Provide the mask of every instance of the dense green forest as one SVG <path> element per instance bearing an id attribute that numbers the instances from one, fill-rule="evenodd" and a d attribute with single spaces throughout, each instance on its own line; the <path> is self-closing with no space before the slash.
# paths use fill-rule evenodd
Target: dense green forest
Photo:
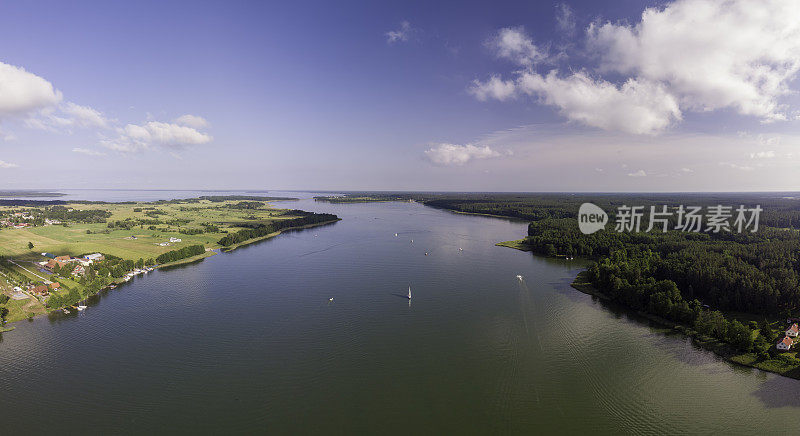
<path id="1" fill-rule="evenodd" d="M 197 244 L 199 245 L 192 245 L 184 247 L 180 249 L 168 251 L 157 256 L 155 260 L 160 264 L 172 262 L 199 255 L 205 253 L 205 246 Z"/>
<path id="2" fill-rule="evenodd" d="M 308 225 L 338 220 L 339 219 L 336 215 L 323 213 L 313 213 L 296 210 L 286 211 L 286 214 L 297 215 L 303 215 L 297 218 L 278 220 L 273 221 L 267 224 L 259 224 L 252 228 L 245 229 L 226 235 L 218 241 L 219 244 L 226 247 L 255 238 L 262 237 L 281 230 L 293 227 L 300 227 Z"/>
<path id="3" fill-rule="evenodd" d="M 523 243 L 534 252 L 548 256 L 568 257 L 579 256 L 595 260 L 585 275 L 593 286 L 611 299 L 637 310 L 653 314 L 689 327 L 700 333 L 729 343 L 741 351 L 753 351 L 761 355 L 773 349 L 770 342 L 776 339 L 768 327 L 743 324 L 728 314 L 745 313 L 757 319 L 797 316 L 800 312 L 800 200 L 795 194 L 725 194 L 414 194 L 410 197 L 427 205 L 456 211 L 504 216 L 529 220 L 528 234 Z M 761 207 L 758 232 L 689 232 L 674 230 L 662 232 L 660 226 L 646 233 L 650 206 L 665 206 L 672 207 L 682 205 L 707 207 L 715 205 Z M 595 203 L 611 217 L 605 229 L 589 235 L 580 232 L 577 219 L 578 209 L 583 202 Z M 614 226 L 616 211 L 622 205 L 644 207 L 642 232 L 617 232 Z M 676 217 L 672 216 L 668 228 L 674 229 Z M 758 329 L 762 334 L 750 335 Z"/>

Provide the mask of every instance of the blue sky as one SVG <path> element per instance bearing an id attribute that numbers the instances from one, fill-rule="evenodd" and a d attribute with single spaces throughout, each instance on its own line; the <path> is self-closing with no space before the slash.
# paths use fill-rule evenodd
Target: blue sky
<path id="1" fill-rule="evenodd" d="M 359 2 L 278 2 L 21 2 L 0 4 L 0 186 L 4 188 L 341 189 L 410 190 L 559 191 L 800 190 L 800 102 L 797 77 L 800 60 L 800 7 L 796 1 L 749 1 L 681 0 L 673 2 Z"/>

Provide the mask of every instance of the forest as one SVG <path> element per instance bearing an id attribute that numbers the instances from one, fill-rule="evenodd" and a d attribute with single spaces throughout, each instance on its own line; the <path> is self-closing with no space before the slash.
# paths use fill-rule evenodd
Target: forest
<path id="1" fill-rule="evenodd" d="M 744 313 L 758 319 L 788 318 L 800 314 L 800 200 L 788 194 L 748 194 L 518 194 L 421 195 L 415 199 L 430 206 L 463 212 L 497 215 L 529 220 L 528 233 L 523 243 L 530 250 L 545 256 L 560 257 L 580 256 L 594 260 L 585 275 L 593 286 L 608 297 L 633 309 L 659 316 L 729 343 L 741 351 L 754 351 L 762 354 L 773 349 L 770 342 L 776 339 L 764 322 L 745 325 L 727 314 Z M 760 225 L 756 232 L 688 232 L 673 230 L 662 232 L 660 227 L 650 232 L 619 232 L 613 227 L 617 208 L 623 205 L 644 206 L 643 231 L 649 219 L 649 206 L 697 205 L 705 207 L 718 204 L 733 206 L 761 206 Z M 577 210 L 583 202 L 595 203 L 610 215 L 607 229 L 585 235 L 578 229 Z M 674 229 L 675 218 L 671 216 L 669 228 Z M 757 330 L 763 331 L 760 335 L 748 334 Z"/>
<path id="2" fill-rule="evenodd" d="M 219 240 L 218 244 L 226 247 L 252 239 L 258 238 L 287 228 L 300 227 L 313 224 L 335 221 L 339 219 L 336 215 L 324 213 L 313 213 L 296 210 L 287 211 L 287 214 L 296 215 L 302 214 L 303 216 L 296 218 L 273 221 L 267 224 L 260 224 L 255 227 L 240 230 L 234 233 L 230 233 Z"/>

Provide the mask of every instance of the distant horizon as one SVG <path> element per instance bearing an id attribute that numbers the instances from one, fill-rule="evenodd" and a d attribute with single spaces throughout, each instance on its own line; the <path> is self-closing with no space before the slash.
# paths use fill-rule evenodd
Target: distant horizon
<path id="1" fill-rule="evenodd" d="M 390 194 L 395 193 L 466 194 L 677 194 L 800 194 L 800 190 L 795 191 L 787 190 L 761 191 L 497 191 L 453 190 L 387 190 L 353 189 L 332 190 L 328 189 L 238 189 L 234 188 L 218 189 L 193 189 L 145 188 L 67 188 L 57 189 L 35 188 L 16 188 L 7 190 L 0 189 L 0 193 L 7 192 L 51 193 L 58 194 L 62 191 L 135 191 L 158 192 L 238 192 L 259 193 L 282 192 L 331 193 L 381 193 Z"/>

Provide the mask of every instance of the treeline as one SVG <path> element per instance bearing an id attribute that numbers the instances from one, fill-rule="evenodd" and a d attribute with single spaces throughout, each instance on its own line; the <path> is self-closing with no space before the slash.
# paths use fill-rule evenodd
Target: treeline
<path id="1" fill-rule="evenodd" d="M 102 223 L 113 214 L 109 210 L 94 209 L 82 210 L 74 209 L 70 209 L 64 206 L 53 206 L 45 210 L 44 214 L 44 218 L 62 221 L 67 221 L 87 223 Z"/>
<path id="2" fill-rule="evenodd" d="M 576 218 L 580 205 L 587 202 L 595 204 L 608 213 L 612 223 L 616 212 L 620 206 L 643 206 L 645 214 L 642 223 L 647 223 L 650 207 L 655 206 L 658 210 L 665 205 L 672 209 L 679 206 L 702 206 L 704 211 L 709 206 L 719 205 L 736 207 L 743 205 L 749 208 L 759 205 L 763 210 L 760 215 L 759 225 L 780 228 L 800 228 L 800 198 L 794 193 L 730 193 L 698 194 L 694 193 L 618 194 L 570 194 L 548 193 L 510 194 L 473 193 L 457 194 L 418 193 L 401 195 L 384 194 L 387 198 L 394 197 L 414 199 L 430 206 L 465 212 L 505 216 L 535 221 L 551 218 Z M 672 216 L 670 225 L 675 226 L 676 216 Z"/>
<path id="3" fill-rule="evenodd" d="M 698 298 L 706 304 L 719 309 L 767 315 L 786 315 L 800 310 L 800 277 L 798 259 L 800 252 L 800 239 L 795 231 L 762 227 L 757 233 L 721 233 L 717 234 L 670 232 L 629 233 L 607 230 L 588 235 L 580 233 L 574 220 L 546 220 L 529 224 L 527 243 L 533 251 L 547 255 L 586 256 L 600 259 L 600 264 L 612 268 L 608 273 L 635 285 L 646 279 L 673 281 L 687 299 Z"/>
<path id="4" fill-rule="evenodd" d="M 232 245 L 252 239 L 262 237 L 281 230 L 292 227 L 300 227 L 308 225 L 337 220 L 339 219 L 336 215 L 324 213 L 320 214 L 301 211 L 290 211 L 294 214 L 301 213 L 305 215 L 294 219 L 275 220 L 267 224 L 261 224 L 253 228 L 243 229 L 225 236 L 218 241 L 219 244 L 226 247 Z"/>
<path id="5" fill-rule="evenodd" d="M 169 251 L 156 257 L 156 262 L 159 264 L 163 264 L 180 260 L 205 253 L 205 249 L 204 245 L 190 245 L 192 246 L 187 246 L 180 249 Z"/>

